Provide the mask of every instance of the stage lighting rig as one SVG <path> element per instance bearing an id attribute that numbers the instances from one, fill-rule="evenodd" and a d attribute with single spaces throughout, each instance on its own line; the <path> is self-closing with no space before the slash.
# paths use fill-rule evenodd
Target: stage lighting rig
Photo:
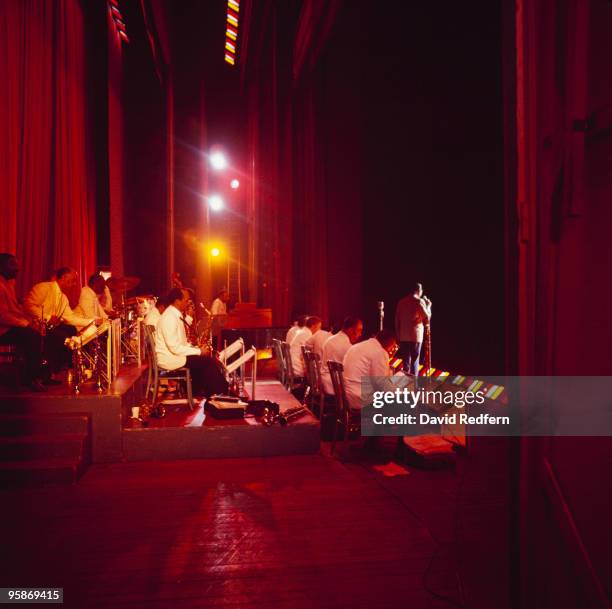
<path id="1" fill-rule="evenodd" d="M 209 158 L 212 168 L 217 171 L 222 171 L 227 168 L 228 162 L 226 157 L 224 153 L 220 151 L 215 151 L 211 153 Z"/>
<path id="2" fill-rule="evenodd" d="M 214 211 L 220 211 L 223 209 L 224 205 L 223 199 L 218 195 L 213 195 L 208 198 L 210 209 Z"/>

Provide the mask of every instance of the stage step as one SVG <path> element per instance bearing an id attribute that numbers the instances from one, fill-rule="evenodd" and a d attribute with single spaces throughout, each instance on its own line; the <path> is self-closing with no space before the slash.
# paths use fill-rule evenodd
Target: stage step
<path id="1" fill-rule="evenodd" d="M 13 487 L 40 486 L 62 484 L 73 484 L 82 476 L 87 467 L 85 460 L 75 458 L 71 459 L 54 458 L 48 459 L 21 461 L 8 461 L 0 462 L 0 487 Z"/>
<path id="2" fill-rule="evenodd" d="M 46 413 L 42 414 L 0 414 L 0 486 L 35 486 L 53 484 L 70 484 L 76 482 L 87 468 L 91 460 L 90 422 L 88 416 L 78 413 Z"/>
<path id="3" fill-rule="evenodd" d="M 8 414 L 0 415 L 0 437 L 12 436 L 44 434 L 53 434 L 89 433 L 89 419 L 87 415 L 69 414 L 55 414 L 25 414 L 21 415 L 17 414 L 10 415 Z"/>
<path id="4" fill-rule="evenodd" d="M 85 444 L 88 438 L 87 434 L 80 433 L 76 434 L 43 434 L 6 437 L 0 437 L 0 460 L 6 461 L 29 460 L 36 460 L 50 458 L 80 458 L 86 449 Z"/>

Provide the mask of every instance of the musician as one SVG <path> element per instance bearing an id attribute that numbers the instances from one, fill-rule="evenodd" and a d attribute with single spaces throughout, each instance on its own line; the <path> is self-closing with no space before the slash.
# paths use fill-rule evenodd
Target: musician
<path id="1" fill-rule="evenodd" d="M 293 367 L 294 379 L 298 382 L 304 380 L 306 373 L 301 347 L 306 345 L 307 341 L 321 329 L 322 321 L 318 316 L 309 316 L 305 322 L 305 326 L 296 333 L 290 345 L 291 362 Z"/>
<path id="2" fill-rule="evenodd" d="M 72 310 L 69 304 L 68 298 L 65 293 L 74 287 L 78 279 L 77 271 L 68 267 L 62 267 L 56 271 L 54 280 L 38 283 L 32 287 L 24 302 L 24 310 L 31 320 L 44 322 L 47 327 L 45 338 L 45 351 L 53 372 L 57 372 L 64 367 L 70 368 L 72 364 L 71 350 L 64 345 L 65 339 L 76 334 L 78 328 L 83 328 L 95 323 L 99 325 L 103 320 L 99 318 L 81 316 Z M 48 380 L 48 384 L 59 384 L 59 381 Z"/>
<path id="3" fill-rule="evenodd" d="M 332 335 L 331 331 L 324 330 L 322 327 L 318 332 L 314 333 L 306 342 L 305 346 L 321 358 L 323 353 L 323 347 L 325 343 Z"/>
<path id="4" fill-rule="evenodd" d="M 108 315 L 103 306 L 101 301 L 104 297 L 106 286 L 106 280 L 99 274 L 94 274 L 89 279 L 87 285 L 82 287 L 79 299 L 79 303 L 75 311 L 83 317 L 101 319 L 107 319 Z"/>
<path id="5" fill-rule="evenodd" d="M 227 303 L 229 300 L 229 293 L 227 289 L 223 288 L 218 293 L 212 303 L 211 308 L 211 314 L 212 318 L 211 322 L 211 333 L 217 344 L 217 349 L 221 349 L 222 331 L 227 322 Z"/>
<path id="6" fill-rule="evenodd" d="M 399 356 L 403 358 L 405 371 L 416 377 L 418 373 L 420 356 L 424 333 L 424 325 L 429 324 L 431 317 L 431 301 L 423 295 L 423 289 L 421 283 L 415 283 L 413 293 L 398 301 L 395 314 L 395 328 L 400 344 L 400 351 Z"/>
<path id="7" fill-rule="evenodd" d="M 207 349 L 193 346 L 188 342 L 186 333 L 184 315 L 188 305 L 189 295 L 186 291 L 179 288 L 173 288 L 168 295 L 167 300 L 168 305 L 158 321 L 155 339 L 156 354 L 158 365 L 164 370 L 175 370 L 182 367 L 190 368 L 194 394 L 207 397 L 214 394 L 227 392 L 228 384 L 219 366 L 219 362 L 207 354 Z"/>
<path id="8" fill-rule="evenodd" d="M 363 332 L 363 323 L 361 319 L 350 316 L 344 319 L 341 330 L 337 333 L 327 339 L 324 343 L 321 358 L 321 379 L 324 392 L 329 395 L 333 395 L 334 391 L 327 363 L 328 361 L 343 362 L 346 352 L 350 349 L 351 345 L 357 343 L 361 337 Z"/>
<path id="9" fill-rule="evenodd" d="M 302 315 L 295 320 L 293 325 L 289 329 L 286 335 L 285 342 L 290 344 L 298 331 L 304 327 L 308 316 Z"/>
<path id="10" fill-rule="evenodd" d="M 110 314 L 113 310 L 113 302 L 111 293 L 109 288 L 107 284 L 107 280 L 111 278 L 112 274 L 110 266 L 99 266 L 97 270 L 97 274 L 101 276 L 105 281 L 104 293 L 99 297 L 101 303 L 103 308 L 106 312 Z"/>
<path id="11" fill-rule="evenodd" d="M 381 388 L 377 385 L 382 384 L 384 391 L 385 380 L 391 377 L 392 373 L 389 363 L 389 359 L 397 350 L 397 341 L 394 333 L 389 330 L 382 330 L 374 337 L 359 343 L 355 344 L 348 349 L 343 360 L 344 371 L 343 375 L 347 399 L 351 408 L 358 409 L 371 404 L 375 383 L 377 390 Z M 374 376 L 373 383 L 369 380 Z M 392 390 L 390 383 L 388 389 Z"/>
<path id="12" fill-rule="evenodd" d="M 160 296 L 156 301 L 155 306 L 150 309 L 145 317 L 144 322 L 145 325 L 151 326 L 155 329 L 160 318 L 166 308 L 166 298 Z"/>
<path id="13" fill-rule="evenodd" d="M 0 253 L 0 345 L 14 345 L 25 361 L 24 378 L 25 383 L 32 391 L 45 391 L 42 381 L 44 372 L 41 368 L 41 337 L 38 331 L 38 324 L 29 319 L 18 302 L 15 293 L 14 282 L 19 270 L 17 259 L 11 253 Z"/>

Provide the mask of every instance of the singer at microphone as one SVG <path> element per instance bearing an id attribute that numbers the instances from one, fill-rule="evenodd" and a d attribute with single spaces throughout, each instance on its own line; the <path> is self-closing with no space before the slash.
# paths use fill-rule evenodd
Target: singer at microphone
<path id="1" fill-rule="evenodd" d="M 429 323 L 431 316 L 431 301 L 423 293 L 423 286 L 415 282 L 413 292 L 399 301 L 395 313 L 395 331 L 400 344 L 400 350 L 398 354 L 404 361 L 404 371 L 416 377 L 418 373 L 420 356 L 424 334 L 424 325 Z"/>

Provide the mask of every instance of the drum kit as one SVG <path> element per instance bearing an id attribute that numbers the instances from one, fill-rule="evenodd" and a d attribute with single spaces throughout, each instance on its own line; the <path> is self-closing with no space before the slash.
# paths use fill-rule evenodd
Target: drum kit
<path id="1" fill-rule="evenodd" d="M 110 277 L 107 281 L 107 286 L 113 295 L 119 294 L 120 298 L 114 309 L 121 320 L 122 363 L 129 359 L 133 359 L 137 361 L 140 357 L 140 341 L 138 320 L 144 318 L 155 305 L 157 299 L 154 295 L 144 294 L 126 298 L 126 294 L 136 288 L 140 283 L 140 278 L 132 276 L 124 277 Z"/>

